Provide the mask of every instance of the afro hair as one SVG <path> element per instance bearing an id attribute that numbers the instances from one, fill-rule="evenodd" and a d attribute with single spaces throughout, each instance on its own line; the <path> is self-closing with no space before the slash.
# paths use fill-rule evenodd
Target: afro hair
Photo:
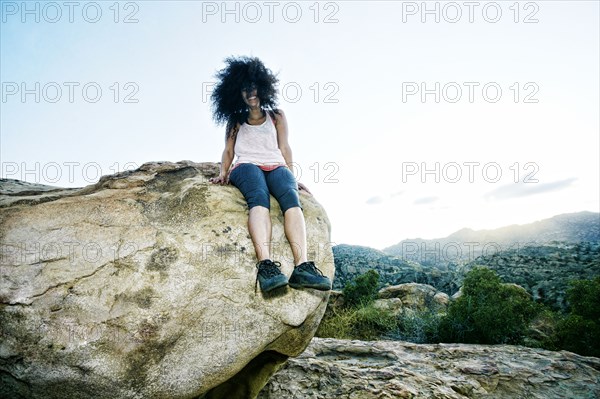
<path id="1" fill-rule="evenodd" d="M 246 104 L 243 100 L 241 93 L 242 89 L 255 85 L 257 89 L 257 95 L 260 100 L 261 108 L 277 112 L 277 97 L 276 86 L 279 80 L 270 69 L 266 68 L 262 61 L 256 57 L 249 57 L 245 56 L 235 57 L 231 56 L 225 59 L 226 67 L 216 73 L 215 78 L 218 80 L 211 95 L 213 119 L 218 124 L 227 123 L 227 136 L 236 123 L 245 123 L 249 112 Z"/>

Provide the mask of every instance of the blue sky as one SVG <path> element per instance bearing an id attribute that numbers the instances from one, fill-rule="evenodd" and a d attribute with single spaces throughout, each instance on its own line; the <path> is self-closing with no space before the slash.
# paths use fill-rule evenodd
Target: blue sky
<path id="1" fill-rule="evenodd" d="M 213 124 L 207 99 L 214 75 L 229 55 L 258 55 L 280 78 L 280 107 L 286 111 L 297 174 L 326 208 L 332 224 L 332 241 L 383 248 L 406 238 L 445 236 L 461 228 L 493 228 L 515 223 L 526 223 L 567 212 L 600 210 L 599 1 L 475 2 L 471 9 L 462 2 L 417 2 L 388 1 L 308 2 L 207 2 L 193 1 L 75 2 L 71 9 L 62 2 L 0 2 L 0 79 L 2 83 L 0 161 L 2 176 L 64 187 L 83 186 L 97 181 L 100 176 L 154 161 L 219 161 L 224 140 L 224 127 Z"/>

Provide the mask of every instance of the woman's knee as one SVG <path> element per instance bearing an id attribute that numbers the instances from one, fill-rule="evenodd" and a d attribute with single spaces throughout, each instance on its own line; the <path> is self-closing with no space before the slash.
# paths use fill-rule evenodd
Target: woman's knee
<path id="1" fill-rule="evenodd" d="M 283 214 L 289 209 L 295 207 L 302 209 L 299 198 L 297 184 L 295 178 L 289 169 L 285 167 L 280 167 L 268 173 L 266 179 L 270 191 L 279 203 Z"/>
<path id="2" fill-rule="evenodd" d="M 285 216 L 286 210 L 297 207 L 302 210 L 302 208 L 299 197 L 298 191 L 294 188 L 289 188 L 276 196 L 275 197 L 279 204 L 282 212 Z"/>
<path id="3" fill-rule="evenodd" d="M 266 187 L 259 187 L 250 191 L 243 193 L 248 205 L 248 208 L 251 209 L 256 206 L 261 206 L 265 208 L 270 209 L 270 193 Z"/>

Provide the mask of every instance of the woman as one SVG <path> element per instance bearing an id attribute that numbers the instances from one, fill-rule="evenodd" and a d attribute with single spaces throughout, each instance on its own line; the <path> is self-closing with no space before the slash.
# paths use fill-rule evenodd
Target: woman
<path id="1" fill-rule="evenodd" d="M 226 123 L 226 144 L 222 155 L 220 175 L 210 181 L 221 185 L 231 183 L 239 189 L 245 198 L 249 208 L 248 228 L 257 257 L 257 280 L 264 293 L 289 284 L 293 288 L 312 288 L 325 291 L 331 289 L 331 282 L 307 257 L 307 246 L 305 222 L 298 193 L 299 189 L 309 192 L 303 185 L 297 182 L 290 170 L 292 166 L 292 152 L 288 142 L 288 133 L 286 117 L 282 110 L 276 108 L 277 98 L 275 87 L 279 79 L 256 57 L 230 57 L 225 60 L 227 66 L 216 74 L 218 81 L 211 96 L 214 118 L 217 124 Z M 270 194 L 276 198 L 284 216 L 284 230 L 291 247 L 295 266 L 289 281 L 280 269 L 281 263 L 271 260 L 270 245 L 271 241 Z M 234 156 L 238 156 L 235 164 L 230 171 Z"/>

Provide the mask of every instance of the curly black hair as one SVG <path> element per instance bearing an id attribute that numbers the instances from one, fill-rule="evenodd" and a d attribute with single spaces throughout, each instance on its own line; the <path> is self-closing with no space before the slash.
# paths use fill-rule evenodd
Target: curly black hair
<path id="1" fill-rule="evenodd" d="M 255 85 L 257 89 L 257 95 L 260 100 L 261 108 L 269 111 L 278 113 L 277 108 L 277 95 L 276 86 L 279 81 L 277 77 L 270 69 L 266 68 L 262 61 L 256 57 L 241 56 L 237 57 L 230 56 L 225 59 L 227 66 L 216 73 L 215 77 L 218 81 L 211 95 L 213 119 L 218 124 L 227 123 L 226 134 L 227 138 L 232 132 L 232 128 L 238 123 L 242 124 L 246 121 L 249 111 L 241 95 L 241 90 Z"/>

